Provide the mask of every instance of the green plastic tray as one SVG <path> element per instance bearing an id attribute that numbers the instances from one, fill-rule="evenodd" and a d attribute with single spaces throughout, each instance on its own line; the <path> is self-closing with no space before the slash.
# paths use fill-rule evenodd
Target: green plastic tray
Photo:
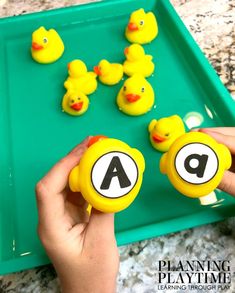
<path id="1" fill-rule="evenodd" d="M 184 197 L 173 189 L 166 176 L 161 175 L 158 167 L 160 154 L 153 150 L 148 140 L 147 125 L 151 119 L 177 114 L 186 120 L 194 121 L 196 116 L 203 117 L 202 126 L 235 126 L 235 106 L 231 97 L 186 29 L 169 2 L 164 0 L 107 0 L 102 2 L 16 17 L 7 18 L 0 20 L 0 57 L 1 61 L 0 100 L 0 274 L 21 270 L 49 262 L 41 245 L 36 232 L 37 216 L 34 188 L 36 183 L 52 165 L 62 157 L 87 135 L 102 134 L 120 139 L 137 148 L 144 154 L 146 161 L 146 170 L 142 189 L 134 204 L 126 210 L 116 215 L 116 233 L 118 244 L 120 245 L 211 222 L 217 221 L 235 214 L 235 200 L 224 193 L 217 192 L 220 203 L 214 206 L 201 207 L 199 201 Z M 159 36 L 152 44 L 145 46 L 147 53 L 153 54 L 156 65 L 156 74 L 149 79 L 156 92 L 157 107 L 142 117 L 129 117 L 119 112 L 115 104 L 115 99 L 121 84 L 113 87 L 107 87 L 100 84 L 96 93 L 90 97 L 91 103 L 89 110 L 84 116 L 75 118 L 62 113 L 60 105 L 64 92 L 63 83 L 67 75 L 67 63 L 73 59 L 79 58 L 85 61 L 91 70 L 102 58 L 121 63 L 124 59 L 123 50 L 128 44 L 124 37 L 124 29 L 132 11 L 141 7 L 155 12 L 159 25 Z M 59 61 L 51 65 L 41 65 L 34 62 L 30 57 L 31 33 L 42 24 L 47 28 L 55 28 L 63 38 L 66 48 L 65 53 Z"/>

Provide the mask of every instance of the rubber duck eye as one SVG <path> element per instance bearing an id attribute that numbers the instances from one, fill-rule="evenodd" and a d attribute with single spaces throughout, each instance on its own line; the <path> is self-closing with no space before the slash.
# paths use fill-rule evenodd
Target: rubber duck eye
<path id="1" fill-rule="evenodd" d="M 144 20 L 141 20 L 140 23 L 141 26 L 145 25 L 144 24 Z"/>
<path id="2" fill-rule="evenodd" d="M 72 99 L 71 102 L 72 103 L 76 102 Z"/>
<path id="3" fill-rule="evenodd" d="M 43 38 L 43 42 L 46 43 L 48 42 L 48 39 L 47 38 Z"/>
<path id="4" fill-rule="evenodd" d="M 166 133 L 165 136 L 167 137 L 171 134 L 168 133 Z"/>
<path id="5" fill-rule="evenodd" d="M 123 88 L 123 91 L 127 91 L 125 90 L 127 89 L 125 85 Z"/>
<path id="6" fill-rule="evenodd" d="M 143 93 L 145 92 L 145 88 L 143 86 L 141 89 L 142 94 Z"/>
<path id="7" fill-rule="evenodd" d="M 76 99 L 81 100 L 81 98 L 79 97 Z"/>

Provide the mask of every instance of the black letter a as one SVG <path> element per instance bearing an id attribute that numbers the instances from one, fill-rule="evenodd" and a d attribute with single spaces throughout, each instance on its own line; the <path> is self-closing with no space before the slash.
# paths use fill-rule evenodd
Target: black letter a
<path id="1" fill-rule="evenodd" d="M 112 179 L 112 178 L 117 176 L 119 181 L 120 186 L 121 188 L 125 188 L 131 185 L 131 183 L 124 170 L 120 160 L 119 157 L 115 156 L 114 156 L 111 161 L 104 178 L 100 188 L 104 190 L 105 190 L 109 189 Z"/>
<path id="2" fill-rule="evenodd" d="M 208 155 L 205 155 L 193 154 L 191 155 L 190 155 L 185 159 L 184 166 L 187 171 L 192 174 L 196 174 L 198 176 L 196 177 L 202 178 L 204 174 L 206 167 L 208 159 Z M 193 168 L 190 166 L 190 162 L 192 159 L 196 159 L 198 161 L 198 165 L 197 167 Z"/>

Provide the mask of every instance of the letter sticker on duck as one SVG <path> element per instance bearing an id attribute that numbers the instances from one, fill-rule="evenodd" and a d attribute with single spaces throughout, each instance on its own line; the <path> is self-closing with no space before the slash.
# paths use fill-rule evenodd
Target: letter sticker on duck
<path id="1" fill-rule="evenodd" d="M 124 196 L 132 190 L 136 183 L 138 178 L 138 169 L 134 160 L 128 155 L 124 153 L 120 152 L 111 152 L 104 155 L 97 160 L 93 167 L 92 172 L 91 180 L 93 185 L 97 192 L 103 196 L 110 198 L 116 198 Z"/>
<path id="2" fill-rule="evenodd" d="M 101 136 L 91 138 L 88 144 L 88 148 L 83 155 L 79 163 L 71 172 L 69 176 L 69 183 L 70 189 L 74 192 L 80 192 L 77 196 L 83 196 L 84 198 L 91 206 L 100 211 L 108 213 L 114 213 L 125 209 L 132 203 L 138 194 L 142 185 L 143 175 L 145 168 L 145 161 L 143 156 L 140 151 L 131 147 L 122 141 Z"/>
<path id="3" fill-rule="evenodd" d="M 169 149 L 169 151 L 162 156 L 160 162 L 160 170 L 162 173 L 167 175 L 171 183 L 178 191 L 186 196 L 194 198 L 199 198 L 202 204 L 211 204 L 212 200 L 208 200 L 210 195 L 218 186 L 221 181 L 225 171 L 229 169 L 231 165 L 231 155 L 227 147 L 222 144 L 220 144 L 207 134 L 199 132 L 191 132 L 181 136 L 175 140 Z M 215 203 L 216 200 L 216 196 L 213 200 Z"/>
<path id="4" fill-rule="evenodd" d="M 176 170 L 179 175 L 183 180 L 192 184 L 200 184 L 205 183 L 212 179 L 215 175 L 218 169 L 218 165 L 219 163 L 218 158 L 215 152 L 208 146 L 204 144 L 198 143 L 193 143 L 186 145 L 180 149 L 176 156 L 175 160 L 175 164 Z"/>

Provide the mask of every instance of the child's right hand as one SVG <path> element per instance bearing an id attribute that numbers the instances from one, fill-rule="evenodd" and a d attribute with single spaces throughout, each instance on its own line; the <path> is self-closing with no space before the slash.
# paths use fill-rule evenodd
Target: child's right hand
<path id="1" fill-rule="evenodd" d="M 119 265 L 119 256 L 114 231 L 114 214 L 105 214 L 93 209 L 90 215 L 86 212 L 87 204 L 81 194 L 71 192 L 67 185 L 69 173 L 79 162 L 82 155 L 88 147 L 88 138 L 53 167 L 37 185 L 36 191 L 39 217 L 39 224 L 38 229 L 40 238 L 58 274 L 61 284 L 62 292 L 67 293 L 99 292 L 106 293 L 115 293 L 116 281 Z"/>
<path id="2" fill-rule="evenodd" d="M 234 196 L 235 196 L 235 127 L 222 127 L 218 128 L 210 128 L 200 129 L 199 131 L 207 134 L 213 137 L 216 141 L 225 145 L 228 147 L 232 155 L 232 166 L 229 171 L 225 171 L 224 177 L 219 186 L 219 190 L 220 189 Z"/>

